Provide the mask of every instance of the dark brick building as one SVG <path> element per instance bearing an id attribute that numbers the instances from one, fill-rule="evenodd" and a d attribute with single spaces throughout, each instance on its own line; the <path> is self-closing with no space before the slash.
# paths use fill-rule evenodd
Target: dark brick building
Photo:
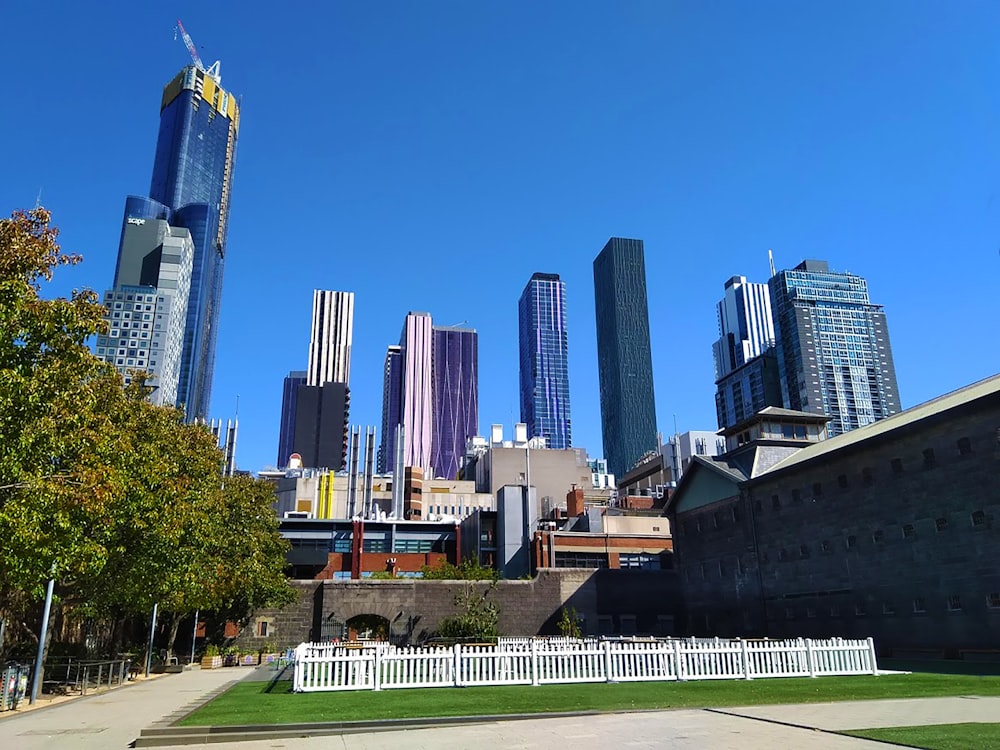
<path id="1" fill-rule="evenodd" d="M 729 452 L 713 460 L 697 456 L 667 506 L 674 533 L 674 551 L 685 602 L 684 628 L 693 634 L 727 636 L 874 637 L 881 651 L 921 648 L 945 653 L 998 648 L 1000 632 L 1000 376 L 996 376 L 867 426 L 824 441 L 824 429 L 802 413 L 770 408 L 725 433 Z"/>

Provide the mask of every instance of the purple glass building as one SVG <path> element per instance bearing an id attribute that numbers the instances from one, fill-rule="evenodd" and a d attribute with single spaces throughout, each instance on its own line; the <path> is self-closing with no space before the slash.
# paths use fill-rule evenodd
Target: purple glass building
<path id="1" fill-rule="evenodd" d="M 431 467 L 435 477 L 456 479 L 468 439 L 478 434 L 478 337 L 475 330 L 456 327 L 434 327 L 432 337 L 432 383 L 433 437 L 431 455 Z"/>

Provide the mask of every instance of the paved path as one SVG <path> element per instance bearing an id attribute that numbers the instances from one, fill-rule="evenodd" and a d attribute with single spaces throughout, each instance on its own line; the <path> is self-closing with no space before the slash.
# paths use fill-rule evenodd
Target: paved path
<path id="1" fill-rule="evenodd" d="M 138 736 L 141 730 L 208 694 L 249 675 L 250 670 L 233 668 L 212 670 L 197 669 L 128 685 L 104 692 L 25 712 L 0 712 L 0 748 L 15 750 L 45 750 L 56 747 L 72 750 L 110 750 L 128 747 Z"/>
<path id="2" fill-rule="evenodd" d="M 776 747 L 811 749 L 885 748 L 883 744 L 831 734 L 830 730 L 961 722 L 995 721 L 1000 714 L 1000 698 L 960 697 L 648 712 L 565 718 L 548 718 L 334 736 L 263 740 L 196 746 L 224 750 L 315 750 L 330 748 L 342 750 L 460 750 L 502 747 L 514 750 L 549 750 L 568 747 L 577 750 L 672 748 L 679 750 L 771 750 Z M 249 669 L 192 670 L 37 710 L 10 715 L 0 712 L 0 749 L 35 750 L 59 747 L 74 750 L 124 750 L 139 736 L 140 730 L 179 713 L 232 683 L 254 675 Z"/>

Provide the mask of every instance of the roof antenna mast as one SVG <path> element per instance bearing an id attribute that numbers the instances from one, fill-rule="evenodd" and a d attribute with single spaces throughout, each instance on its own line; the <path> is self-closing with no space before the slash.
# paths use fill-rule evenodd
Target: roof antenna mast
<path id="1" fill-rule="evenodd" d="M 771 277 L 775 276 L 776 274 L 772 251 L 769 247 L 768 251 L 768 255 L 770 270 Z"/>

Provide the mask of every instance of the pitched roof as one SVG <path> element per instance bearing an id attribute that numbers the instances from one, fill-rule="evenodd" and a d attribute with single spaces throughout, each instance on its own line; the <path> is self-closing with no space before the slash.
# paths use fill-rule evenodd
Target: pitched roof
<path id="1" fill-rule="evenodd" d="M 949 410 L 991 395 L 1000 394 L 1000 375 L 995 375 L 946 394 L 886 418 L 803 448 L 794 454 L 776 463 L 761 475 L 771 474 L 877 437 L 911 425 Z"/>

